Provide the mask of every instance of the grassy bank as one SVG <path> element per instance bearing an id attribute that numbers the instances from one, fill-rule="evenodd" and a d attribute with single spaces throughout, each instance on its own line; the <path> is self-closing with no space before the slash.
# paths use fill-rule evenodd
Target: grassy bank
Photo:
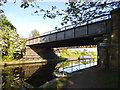
<path id="1" fill-rule="evenodd" d="M 65 58 L 79 58 L 77 57 L 82 56 L 91 55 L 92 57 L 93 58 L 97 58 L 97 52 L 89 51 L 88 52 L 85 48 L 83 51 L 79 50 L 73 50 L 67 49 L 63 49 L 61 50 L 60 51 L 60 57 Z"/>

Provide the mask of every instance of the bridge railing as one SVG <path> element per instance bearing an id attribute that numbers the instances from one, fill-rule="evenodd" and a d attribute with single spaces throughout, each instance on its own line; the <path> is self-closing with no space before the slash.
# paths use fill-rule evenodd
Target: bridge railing
<path id="1" fill-rule="evenodd" d="M 49 31 L 41 34 L 40 36 L 42 36 L 54 33 L 61 31 L 63 31 L 68 29 L 77 27 L 82 26 L 88 24 L 89 24 L 100 21 L 110 19 L 111 17 L 111 15 L 109 14 L 105 14 L 103 15 L 94 17 L 94 18 L 87 21 L 83 23 L 79 23 L 71 25 L 65 26 L 66 27 L 59 28 L 55 30 Z"/>

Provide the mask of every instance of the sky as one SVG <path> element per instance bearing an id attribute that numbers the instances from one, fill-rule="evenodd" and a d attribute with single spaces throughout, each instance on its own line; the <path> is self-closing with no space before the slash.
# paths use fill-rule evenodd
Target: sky
<path id="1" fill-rule="evenodd" d="M 40 16 L 32 15 L 30 14 L 34 12 L 34 10 L 37 10 L 34 8 L 28 8 L 24 9 L 20 7 L 21 3 L 22 2 L 18 2 L 14 3 L 13 1 L 15 0 L 10 1 L 12 0 L 9 1 L 1 7 L 0 8 L 2 8 L 4 11 L 4 13 L 7 18 L 17 29 L 17 33 L 22 37 L 28 38 L 30 36 L 30 32 L 35 29 L 36 29 L 41 33 L 39 34 L 49 31 L 54 30 L 54 29 L 56 26 L 60 28 L 61 26 L 62 28 L 61 24 L 62 18 L 61 16 L 56 17 L 58 18 L 52 19 L 48 19 L 50 18 L 43 19 L 43 15 L 41 14 Z M 62 10 L 60 9 L 65 9 L 66 6 L 65 5 L 63 1 L 64 0 L 61 0 L 58 2 L 54 0 L 55 1 L 47 0 L 46 1 L 45 3 L 45 1 L 37 2 L 38 6 L 39 4 L 41 8 L 48 9 L 52 7 L 50 6 L 55 6 L 56 4 L 57 8 L 57 9 Z M 49 2 L 50 1 L 52 2 Z"/>
<path id="2" fill-rule="evenodd" d="M 15 0 L 9 0 L 8 1 L 8 2 L 2 6 L 0 8 L 2 8 L 4 11 L 4 13 L 9 21 L 17 28 L 17 33 L 22 37 L 28 38 L 29 37 L 32 30 L 37 29 L 39 32 L 41 34 L 48 31 L 54 30 L 56 26 L 59 28 L 61 28 L 62 16 L 59 16 L 54 19 L 48 19 L 50 18 L 43 19 L 43 15 L 41 14 L 40 16 L 32 15 L 30 14 L 32 13 L 37 9 L 33 8 L 28 8 L 24 9 L 20 7 L 21 3 L 21 0 L 16 0 L 18 2 L 14 3 Z M 68 0 L 38 0 L 37 4 L 42 8 L 45 9 L 50 9 L 52 5 L 53 6 L 57 6 L 58 11 L 59 10 L 62 10 L 66 8 L 65 3 L 65 1 L 67 2 Z M 86 0 L 82 0 L 84 1 Z"/>
<path id="3" fill-rule="evenodd" d="M 17 28 L 17 32 L 20 36 L 21 37 L 28 38 L 30 36 L 30 32 L 35 29 L 36 29 L 41 33 L 39 34 L 53 30 L 57 26 L 58 28 L 62 27 L 61 25 L 62 17 L 60 16 L 54 19 L 48 19 L 50 18 L 43 19 L 43 17 L 41 14 L 40 16 L 32 15 L 30 14 L 33 13 L 35 9 L 36 10 L 35 8 L 28 8 L 24 9 L 20 7 L 21 3 L 20 1 L 15 3 L 13 1 L 15 0 L 10 0 L 5 4 L 3 5 L 5 6 L 0 7 L 0 8 L 4 10 L 4 13 L 8 20 Z M 48 9 L 52 7 L 50 6 L 55 6 L 56 4 L 57 8 L 57 9 L 61 10 L 66 8 L 65 4 L 65 0 L 41 0 L 41 2 L 37 2 L 38 6 L 39 4 L 41 8 Z M 97 48 L 84 48 L 88 50 L 88 51 L 92 51 L 97 52 Z M 79 50 L 83 50 L 85 49 L 81 49 Z M 74 50 L 76 50 L 75 48 Z"/>

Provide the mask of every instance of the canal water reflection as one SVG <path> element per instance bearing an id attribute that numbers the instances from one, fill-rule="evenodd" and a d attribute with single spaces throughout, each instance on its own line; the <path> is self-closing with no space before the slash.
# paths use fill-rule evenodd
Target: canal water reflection
<path id="1" fill-rule="evenodd" d="M 55 73 L 55 76 L 60 77 L 66 75 L 70 73 L 72 73 L 76 71 L 91 67 L 97 65 L 97 61 L 94 61 L 94 59 L 92 60 L 74 60 L 68 61 L 70 60 L 60 63 L 57 65 L 54 73 Z"/>
<path id="2" fill-rule="evenodd" d="M 55 78 L 56 76 L 53 75 L 53 74 L 55 67 L 58 64 L 55 62 L 48 62 L 46 63 L 27 64 L 21 65 L 14 66 L 16 65 L 4 67 L 2 70 L 2 80 L 3 80 L 2 84 L 2 88 L 5 88 L 7 90 L 14 88 L 26 88 L 26 85 L 25 87 L 24 82 L 26 82 L 34 87 L 38 87 L 43 84 Z"/>
<path id="3" fill-rule="evenodd" d="M 13 65 L 5 67 L 2 70 L 2 87 L 7 89 L 5 90 L 8 90 L 14 88 L 30 88 L 26 86 L 25 83 L 32 85 L 34 87 L 38 87 L 53 79 L 57 77 L 63 76 L 63 74 L 66 74 L 71 73 L 78 70 L 86 68 L 92 66 L 97 65 L 97 62 L 92 61 L 91 64 L 89 61 L 85 62 L 79 62 L 79 60 L 75 61 L 67 61 L 61 62 L 59 63 L 54 61 L 50 61 L 46 63 L 41 63 L 29 64 L 17 65 Z"/>

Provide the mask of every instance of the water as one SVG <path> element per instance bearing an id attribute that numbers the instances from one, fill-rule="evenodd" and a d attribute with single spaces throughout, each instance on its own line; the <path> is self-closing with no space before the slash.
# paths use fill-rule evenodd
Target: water
<path id="1" fill-rule="evenodd" d="M 78 63 L 79 62 L 75 63 L 74 62 L 71 64 L 69 64 L 63 68 L 63 66 L 61 66 L 58 70 L 58 72 L 63 72 L 61 73 L 56 73 L 54 74 L 58 77 L 64 76 L 66 74 L 72 73 L 76 71 L 80 70 L 91 67 L 97 65 L 97 61 L 89 63 L 88 64 Z"/>
<path id="2" fill-rule="evenodd" d="M 37 63 L 33 64 L 16 65 L 15 67 L 15 65 L 4 67 L 2 69 L 2 80 L 3 80 L 2 84 L 2 88 L 6 88 L 4 89 L 9 90 L 13 88 L 19 88 L 24 89 L 32 87 L 30 86 L 34 87 L 38 87 L 51 80 L 55 78 L 55 76 L 53 74 L 56 64 L 57 63 Z"/>
<path id="3" fill-rule="evenodd" d="M 73 63 L 73 66 L 75 66 L 75 67 L 72 67 L 71 69 L 71 67 L 64 69 L 64 72 L 71 73 L 75 71 L 76 71 L 87 68 L 92 66 L 97 65 L 97 62 L 93 63 L 92 62 L 90 66 L 90 63 L 85 65 L 86 64 L 80 64 L 81 65 L 80 66 L 76 66 L 74 65 L 80 65 Z M 60 72 L 63 71 L 63 68 L 60 68 L 59 70 Z M 71 66 L 71 65 L 70 64 L 70 66 Z"/>
<path id="4" fill-rule="evenodd" d="M 64 62 L 64 70 L 63 67 L 62 63 L 51 62 L 43 63 L 28 64 L 20 65 L 13 65 L 5 67 L 2 68 L 2 88 L 5 88 L 7 90 L 14 88 L 21 88 L 23 90 L 27 89 L 25 88 L 38 87 L 44 84 L 49 81 L 55 79 L 53 78 L 64 76 L 66 74 L 72 73 L 72 72 L 83 69 L 88 68 L 91 66 L 97 65 L 97 62 L 91 63 L 86 64 L 86 65 L 82 63 L 77 62 L 79 61 L 71 62 L 68 61 Z M 61 65 L 60 67 L 56 69 L 55 67 L 58 65 Z M 70 68 L 72 67 L 70 66 L 76 66 L 74 67 Z M 56 74 L 53 74 L 54 73 Z"/>

